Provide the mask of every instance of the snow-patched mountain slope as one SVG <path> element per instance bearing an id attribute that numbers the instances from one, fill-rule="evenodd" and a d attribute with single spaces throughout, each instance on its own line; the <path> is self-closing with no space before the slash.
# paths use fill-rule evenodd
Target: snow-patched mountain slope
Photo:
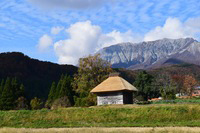
<path id="1" fill-rule="evenodd" d="M 178 59 L 176 60 L 181 60 L 181 62 L 187 62 L 197 64 L 199 65 L 200 45 L 200 43 L 192 38 L 170 39 L 165 38 L 160 40 L 146 42 L 136 43 L 122 43 L 103 48 L 103 49 L 97 52 L 100 53 L 102 58 L 110 62 L 113 66 L 114 67 L 122 67 L 136 69 L 146 69 L 150 68 L 161 61 L 162 63 L 171 58 Z"/>

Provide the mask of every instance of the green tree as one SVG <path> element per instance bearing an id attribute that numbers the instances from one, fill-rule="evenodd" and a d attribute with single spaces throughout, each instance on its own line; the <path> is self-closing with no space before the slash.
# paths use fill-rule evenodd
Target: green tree
<path id="1" fill-rule="evenodd" d="M 167 100 L 171 100 L 176 98 L 175 94 L 176 94 L 178 86 L 176 82 L 174 80 L 172 75 L 172 78 L 169 74 L 165 73 L 164 74 L 160 74 L 158 77 L 159 80 L 157 81 L 159 85 L 160 89 L 160 91 L 162 98 Z"/>
<path id="2" fill-rule="evenodd" d="M 91 55 L 87 57 L 79 59 L 79 65 L 78 72 L 74 77 L 73 88 L 78 95 L 79 96 L 75 96 L 75 106 L 88 106 L 93 105 L 96 103 L 96 99 L 95 95 L 90 94 L 91 89 L 92 89 L 97 85 L 107 78 L 110 72 L 111 73 L 112 71 L 111 64 L 101 59 L 99 54 L 92 56 Z"/>
<path id="3" fill-rule="evenodd" d="M 1 80 L 0 89 L 0 98 L 1 100 L 1 96 L 4 88 L 4 79 Z"/>
<path id="4" fill-rule="evenodd" d="M 42 108 L 43 102 L 41 101 L 42 100 L 36 97 L 33 99 L 32 99 L 30 103 L 31 109 L 35 110 L 40 109 Z"/>
<path id="5" fill-rule="evenodd" d="M 48 99 L 45 105 L 45 107 L 50 108 L 51 108 L 52 104 L 55 103 L 55 99 L 57 102 L 53 105 L 57 105 L 59 101 L 63 101 L 63 99 L 69 99 L 67 100 L 71 103 L 67 105 L 73 105 L 74 103 L 74 102 L 73 98 L 74 94 L 71 82 L 72 82 L 72 78 L 68 75 L 66 73 L 65 77 L 63 74 L 61 77 L 58 83 L 57 87 L 56 88 L 56 84 L 57 83 L 53 82 L 51 88 L 49 92 Z M 59 105 L 63 105 L 65 104 L 61 104 Z M 57 99 L 62 99 L 60 100 Z"/>
<path id="6" fill-rule="evenodd" d="M 23 84 L 21 84 L 19 88 L 18 90 L 17 88 L 17 97 L 22 97 L 26 94 L 24 94 L 25 88 Z"/>
<path id="7" fill-rule="evenodd" d="M 70 76 L 66 74 L 63 80 L 62 79 L 62 84 L 61 88 L 59 92 L 59 98 L 61 98 L 67 96 L 67 99 L 68 97 L 71 104 L 71 106 L 74 102 L 73 101 L 73 96 L 74 94 L 72 90 L 73 90 L 71 83 L 72 83 L 72 80 Z"/>
<path id="8" fill-rule="evenodd" d="M 46 109 L 47 108 L 51 108 L 53 102 L 56 98 L 56 94 L 55 96 L 56 92 L 56 84 L 57 83 L 53 82 L 50 89 L 48 96 L 48 98 L 45 104 Z"/>
<path id="9" fill-rule="evenodd" d="M 4 87 L 0 101 L 0 109 L 5 110 L 9 110 L 14 108 L 14 104 L 15 98 L 14 93 L 11 86 L 11 82 L 10 78 L 7 78 L 5 83 Z"/>
<path id="10" fill-rule="evenodd" d="M 64 75 L 62 74 L 60 79 L 57 85 L 55 93 L 54 100 L 60 97 L 59 94 L 60 96 L 60 91 L 62 87 L 62 84 L 64 79 Z"/>
<path id="11" fill-rule="evenodd" d="M 23 84 L 20 85 L 19 82 L 18 82 L 16 77 L 14 78 L 12 78 L 11 81 L 11 86 L 12 90 L 14 93 L 15 100 L 16 100 L 20 97 L 25 95 L 24 94 L 25 89 Z"/>
<path id="12" fill-rule="evenodd" d="M 56 88 L 56 83 L 54 81 L 51 86 L 51 88 L 48 95 L 48 101 L 51 101 L 55 100 L 55 96 Z"/>
<path id="13" fill-rule="evenodd" d="M 141 95 L 144 99 L 146 102 L 149 98 L 153 98 L 153 96 L 154 96 L 156 92 L 153 86 L 153 79 L 154 79 L 152 75 L 149 74 L 145 71 L 143 71 L 138 74 L 134 83 L 134 85 L 138 90 L 138 95 Z"/>

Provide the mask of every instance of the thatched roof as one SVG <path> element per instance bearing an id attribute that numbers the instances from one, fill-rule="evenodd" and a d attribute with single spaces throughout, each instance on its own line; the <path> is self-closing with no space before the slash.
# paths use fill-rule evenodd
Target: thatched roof
<path id="1" fill-rule="evenodd" d="M 138 91 L 135 87 L 128 82 L 122 78 L 118 76 L 113 76 L 106 79 L 106 80 L 101 83 L 93 89 L 92 88 L 91 93 L 106 92 L 120 91 L 124 90 L 133 91 Z"/>

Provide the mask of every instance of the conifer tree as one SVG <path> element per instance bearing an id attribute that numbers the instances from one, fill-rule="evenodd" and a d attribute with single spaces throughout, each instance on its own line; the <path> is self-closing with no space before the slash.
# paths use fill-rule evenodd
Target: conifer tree
<path id="1" fill-rule="evenodd" d="M 19 97 L 24 96 L 24 94 L 25 88 L 23 84 L 22 83 L 17 91 L 18 92 L 17 95 Z"/>
<path id="2" fill-rule="evenodd" d="M 59 98 L 65 96 L 69 95 L 69 91 L 71 84 L 70 86 L 71 80 L 70 76 L 66 75 L 65 76 L 63 80 L 62 79 L 62 84 L 59 94 Z"/>
<path id="3" fill-rule="evenodd" d="M 66 74 L 62 82 L 62 84 L 61 89 L 59 94 L 59 98 L 66 96 L 68 97 L 71 104 L 73 103 L 73 96 L 72 85 L 71 84 L 72 80 L 70 76 Z"/>
<path id="4" fill-rule="evenodd" d="M 16 100 L 18 97 L 17 93 L 19 93 L 17 91 L 19 87 L 18 86 L 17 79 L 16 78 L 12 78 L 11 81 L 11 88 L 14 94 L 14 99 Z"/>
<path id="5" fill-rule="evenodd" d="M 10 78 L 7 78 L 4 86 L 4 91 L 3 89 L 2 95 L 0 100 L 1 100 L 0 104 L 1 103 L 0 107 L 1 105 L 1 109 L 6 110 L 8 110 L 13 109 L 14 105 L 14 99 L 15 101 L 13 91 L 11 86 L 11 82 Z"/>
<path id="6" fill-rule="evenodd" d="M 2 110 L 3 105 L 2 101 L 1 97 L 2 99 L 2 95 L 4 88 L 4 80 L 2 80 L 0 86 L 0 110 Z"/>
<path id="7" fill-rule="evenodd" d="M 4 79 L 1 80 L 0 89 L 0 98 L 1 100 L 1 96 L 4 88 Z"/>
<path id="8" fill-rule="evenodd" d="M 60 96 L 60 91 L 62 86 L 63 78 L 64 80 L 64 75 L 61 75 L 61 77 L 58 83 L 56 88 L 55 95 L 54 99 L 56 99 L 60 97 L 59 94 Z"/>
<path id="9" fill-rule="evenodd" d="M 68 102 L 67 106 L 70 106 L 74 104 L 74 102 L 73 98 L 74 94 L 73 89 L 71 84 L 72 80 L 72 78 L 68 75 L 66 73 L 65 77 L 63 74 L 61 77 L 57 85 L 57 87 L 55 82 L 52 83 L 51 88 L 49 92 L 48 99 L 45 105 L 47 108 L 51 108 L 53 106 L 57 106 L 58 103 L 56 103 L 60 101 L 64 102 L 66 99 L 69 103 Z M 62 100 L 65 99 L 64 101 Z M 55 102 L 56 100 L 57 102 Z M 65 104 L 61 104 L 63 105 Z M 66 106 L 62 106 L 64 107 Z"/>
<path id="10" fill-rule="evenodd" d="M 56 83 L 54 81 L 51 86 L 50 93 L 49 91 L 48 97 L 48 101 L 52 101 L 55 100 L 56 87 Z"/>

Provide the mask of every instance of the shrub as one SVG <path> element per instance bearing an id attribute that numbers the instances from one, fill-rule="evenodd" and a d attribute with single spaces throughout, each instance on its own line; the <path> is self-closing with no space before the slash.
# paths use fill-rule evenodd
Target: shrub
<path id="1" fill-rule="evenodd" d="M 36 97 L 35 98 L 31 100 L 30 105 L 31 105 L 31 109 L 35 110 L 40 109 L 42 108 L 43 104 L 43 102 L 41 101 L 42 100 Z"/>
<path id="2" fill-rule="evenodd" d="M 135 103 L 141 105 L 147 104 L 151 104 L 151 102 L 149 101 L 139 101 Z"/>
<path id="3" fill-rule="evenodd" d="M 22 110 L 26 109 L 24 110 L 28 109 L 28 106 L 26 98 L 25 98 L 22 96 L 20 97 L 16 100 L 16 108 L 17 110 L 21 110 L 24 109 Z"/>
<path id="4" fill-rule="evenodd" d="M 51 107 L 51 109 L 56 109 L 60 107 L 68 107 L 72 106 L 68 97 L 67 96 L 63 96 L 65 97 L 62 97 L 58 99 L 56 99 L 53 103 Z"/>

